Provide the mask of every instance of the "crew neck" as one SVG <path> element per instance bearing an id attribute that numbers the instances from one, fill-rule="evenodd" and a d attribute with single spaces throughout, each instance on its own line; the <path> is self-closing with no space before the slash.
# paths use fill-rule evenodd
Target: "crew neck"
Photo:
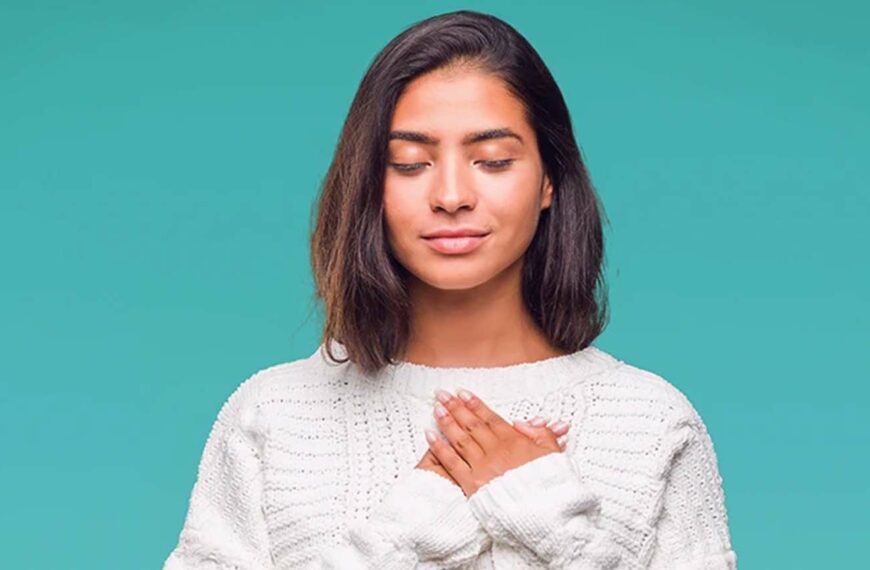
<path id="1" fill-rule="evenodd" d="M 422 370 L 441 373 L 457 371 L 464 372 L 475 372 L 486 371 L 501 372 L 510 371 L 516 368 L 545 367 L 560 365 L 562 361 L 575 357 L 583 351 L 578 351 L 562 355 L 549 357 L 535 361 L 530 361 L 498 366 L 440 366 L 415 363 L 408 361 L 400 360 L 396 360 L 392 366 L 396 368 L 404 368 Z"/>
<path id="2" fill-rule="evenodd" d="M 617 359 L 592 344 L 584 348 L 571 353 L 533 361 L 490 367 L 465 367 L 435 366 L 399 360 L 387 365 L 374 374 L 362 374 L 356 366 L 349 367 L 349 373 L 363 386 L 411 396 L 429 401 L 434 400 L 434 392 L 437 388 L 454 392 L 461 387 L 470 390 L 485 401 L 501 401 L 519 399 L 526 396 L 546 394 L 568 384 L 579 382 L 601 370 L 618 363 Z M 343 346 L 335 343 L 334 353 L 344 355 Z"/>

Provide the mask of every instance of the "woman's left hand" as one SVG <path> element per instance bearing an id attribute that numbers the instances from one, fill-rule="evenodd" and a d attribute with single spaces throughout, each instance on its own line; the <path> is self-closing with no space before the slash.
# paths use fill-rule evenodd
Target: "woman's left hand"
<path id="1" fill-rule="evenodd" d="M 510 470 L 547 454 L 562 452 L 562 448 L 551 430 L 546 427 L 533 427 L 520 422 L 508 423 L 473 394 L 460 390 L 471 397 L 467 400 L 458 398 L 447 392 L 439 391 L 443 403 L 441 407 L 446 413 L 441 416 L 437 415 L 441 402 L 436 403 L 436 420 L 446 440 L 439 436 L 430 439 L 431 433 L 427 433 L 430 449 L 439 462 L 462 489 L 468 498 L 490 480 Z"/>

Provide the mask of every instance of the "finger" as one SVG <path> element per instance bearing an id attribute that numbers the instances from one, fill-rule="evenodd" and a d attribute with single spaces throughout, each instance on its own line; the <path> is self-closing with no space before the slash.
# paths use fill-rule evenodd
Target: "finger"
<path id="1" fill-rule="evenodd" d="M 526 423 L 534 427 L 540 427 L 545 426 L 556 436 L 564 435 L 569 430 L 570 426 L 568 423 L 561 420 L 557 421 L 547 421 L 549 419 L 536 416 Z"/>
<path id="2" fill-rule="evenodd" d="M 436 396 L 439 400 L 449 411 L 458 424 L 468 433 L 481 449 L 485 453 L 494 449 L 499 443 L 499 439 L 487 423 L 472 410 L 465 406 L 463 400 L 454 396 L 448 392 L 440 389 L 436 391 Z"/>
<path id="3" fill-rule="evenodd" d="M 419 462 L 418 466 L 422 466 L 433 467 L 438 465 L 439 463 L 431 448 L 429 448 L 423 456 Z"/>
<path id="4" fill-rule="evenodd" d="M 513 423 L 513 427 L 524 435 L 533 440 L 536 434 L 534 427 L 529 425 L 527 422 L 520 420 L 515 420 Z"/>
<path id="5" fill-rule="evenodd" d="M 514 422 L 514 427 L 519 431 L 531 439 L 536 444 L 551 450 L 555 450 L 560 449 L 559 443 L 551 431 L 545 427 L 539 427 L 533 426 L 518 420 Z"/>
<path id="6" fill-rule="evenodd" d="M 458 483 L 441 464 L 433 452 L 431 448 L 427 448 L 426 452 L 416 467 L 431 471 L 443 477 L 452 483 L 458 485 Z"/>
<path id="7" fill-rule="evenodd" d="M 554 421 L 547 424 L 547 427 L 558 437 L 567 433 L 570 428 L 570 424 L 562 420 Z"/>
<path id="8" fill-rule="evenodd" d="M 474 465 L 478 464 L 485 454 L 483 450 L 470 433 L 463 428 L 456 420 L 448 409 L 438 401 L 435 405 L 435 415 L 438 426 L 450 444 L 464 461 L 469 465 Z M 457 405 L 461 408 L 461 403 Z"/>
<path id="9" fill-rule="evenodd" d="M 475 415 L 486 423 L 497 438 L 512 437 L 513 426 L 491 409 L 478 397 L 466 389 L 460 388 L 457 392 L 460 397 L 463 401 L 466 408 L 472 411 Z"/>
<path id="10" fill-rule="evenodd" d="M 425 431 L 427 442 L 432 453 L 440 464 L 460 486 L 468 479 L 470 473 L 470 469 L 466 462 L 462 459 L 450 443 L 444 437 L 440 435 L 434 430 L 427 428 Z"/>

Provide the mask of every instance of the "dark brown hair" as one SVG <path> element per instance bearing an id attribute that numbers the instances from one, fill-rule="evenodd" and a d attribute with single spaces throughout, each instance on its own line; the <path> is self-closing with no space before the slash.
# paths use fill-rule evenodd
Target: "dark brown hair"
<path id="1" fill-rule="evenodd" d="M 523 258 L 522 297 L 533 319 L 554 345 L 571 352 L 586 348 L 603 330 L 609 317 L 603 269 L 602 208 L 585 167 L 573 133 L 569 111 L 558 86 L 537 52 L 512 26 L 492 15 L 464 10 L 429 17 L 405 29 L 377 54 L 357 89 L 316 204 L 316 219 L 311 238 L 311 257 L 317 297 L 326 306 L 322 341 L 333 362 L 353 362 L 368 374 L 398 360 L 404 352 L 410 331 L 407 271 L 390 252 L 382 199 L 388 156 L 388 134 L 395 106 L 405 86 L 420 74 L 464 64 L 497 75 L 524 105 L 526 118 L 536 134 L 542 163 L 555 189 L 551 206 L 541 212 L 536 233 Z M 332 352 L 332 341 L 342 344 L 346 358 L 341 359 Z"/>

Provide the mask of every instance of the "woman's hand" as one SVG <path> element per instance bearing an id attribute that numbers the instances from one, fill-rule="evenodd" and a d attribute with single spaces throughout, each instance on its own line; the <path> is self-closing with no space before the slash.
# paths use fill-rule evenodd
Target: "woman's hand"
<path id="1" fill-rule="evenodd" d="M 436 416 L 440 429 L 446 436 L 446 440 L 427 430 L 430 448 L 417 466 L 435 472 L 459 485 L 466 496 L 470 496 L 490 480 L 512 469 L 549 453 L 560 452 L 565 448 L 556 439 L 568 432 L 569 426 L 561 421 L 546 427 L 547 420 L 536 418 L 528 425 L 521 422 L 508 423 L 489 408 L 477 397 L 461 389 L 460 394 L 470 397 L 464 401 L 444 391 L 437 391 L 444 415 L 438 416 L 439 404 L 436 404 Z"/>
<path id="2" fill-rule="evenodd" d="M 539 435 L 537 430 L 549 430 L 555 437 L 559 438 L 565 435 L 570 430 L 570 425 L 562 421 L 556 422 L 550 422 L 545 418 L 535 417 L 527 423 L 515 423 L 515 428 L 532 437 Z M 458 486 L 460 485 L 454 480 L 450 474 L 441 464 L 430 447 L 426 452 L 416 467 L 434 472 L 440 475 Z M 559 444 L 562 450 L 566 447 L 564 442 Z"/>

